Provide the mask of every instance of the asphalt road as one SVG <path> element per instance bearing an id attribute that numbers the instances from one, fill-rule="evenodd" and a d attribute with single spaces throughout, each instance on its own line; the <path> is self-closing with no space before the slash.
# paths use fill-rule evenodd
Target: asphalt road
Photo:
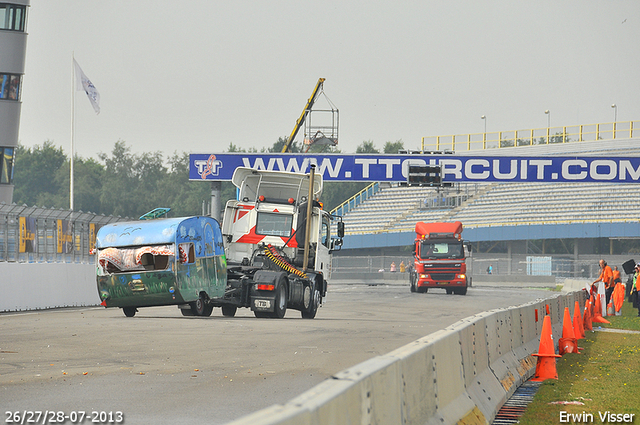
<path id="1" fill-rule="evenodd" d="M 126 424 L 166 424 L 199 423 L 222 424 L 273 404 L 285 402 L 342 370 L 375 356 L 384 354 L 478 312 L 521 304 L 552 295 L 544 290 L 507 288 L 471 288 L 466 296 L 447 295 L 442 291 L 432 291 L 426 294 L 410 293 L 408 286 L 353 284 L 330 285 L 327 301 L 314 320 L 301 319 L 298 311 L 289 310 L 283 320 L 255 318 L 249 309 L 240 309 L 235 318 L 225 318 L 217 308 L 211 317 L 183 317 L 175 306 L 142 309 L 134 318 L 125 318 L 120 309 L 80 308 L 0 314 L 0 406 L 7 424 L 8 411 L 123 412 Z"/>

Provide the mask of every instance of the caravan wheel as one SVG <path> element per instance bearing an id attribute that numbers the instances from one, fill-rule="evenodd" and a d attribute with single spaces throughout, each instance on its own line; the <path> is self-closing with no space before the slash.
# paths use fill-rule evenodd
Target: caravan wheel
<path id="1" fill-rule="evenodd" d="M 199 316 L 203 316 L 207 317 L 211 315 L 213 310 L 213 306 L 208 304 L 202 296 L 195 301 L 196 302 L 191 303 L 191 308 L 195 315 Z"/>
<path id="2" fill-rule="evenodd" d="M 135 307 L 123 307 L 122 309 L 125 316 L 128 317 L 134 317 L 137 311 L 137 308 Z"/>

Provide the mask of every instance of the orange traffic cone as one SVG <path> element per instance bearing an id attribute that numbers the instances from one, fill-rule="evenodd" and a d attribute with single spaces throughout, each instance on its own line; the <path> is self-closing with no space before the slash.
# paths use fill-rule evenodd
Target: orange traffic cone
<path id="1" fill-rule="evenodd" d="M 534 377 L 531 381 L 543 381 L 547 379 L 558 379 L 555 358 L 562 356 L 555 354 L 555 352 L 551 327 L 551 320 L 549 315 L 544 317 L 538 353 L 531 354 L 537 357 L 536 369 Z"/>
<path id="2" fill-rule="evenodd" d="M 571 319 L 570 313 L 568 307 L 565 307 L 564 313 L 563 324 L 563 334 L 559 341 L 559 354 L 563 355 L 567 353 L 578 353 L 577 340 L 575 336 Z"/>
<path id="3" fill-rule="evenodd" d="M 594 313 L 593 315 L 592 322 L 604 323 L 609 324 L 610 322 L 602 317 L 602 309 L 599 296 L 598 296 L 596 297 L 595 298 Z"/>
<path id="4" fill-rule="evenodd" d="M 585 337 L 582 318 L 580 312 L 579 302 L 575 301 L 574 313 L 573 322 L 574 334 L 576 339 L 584 339 Z"/>
<path id="5" fill-rule="evenodd" d="M 584 325 L 584 329 L 591 331 L 593 330 L 592 325 L 592 319 L 591 312 L 592 308 L 590 299 L 589 301 L 588 299 L 586 302 L 584 313 L 584 320 L 583 318 Z"/>

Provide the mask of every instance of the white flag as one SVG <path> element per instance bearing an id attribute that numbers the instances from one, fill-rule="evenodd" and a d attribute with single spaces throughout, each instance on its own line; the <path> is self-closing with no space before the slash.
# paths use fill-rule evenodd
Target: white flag
<path id="1" fill-rule="evenodd" d="M 88 97 L 96 113 L 99 114 L 100 110 L 99 101 L 100 103 L 100 97 L 99 93 L 91 81 L 87 77 L 84 73 L 75 59 L 74 58 L 74 63 L 76 74 L 76 91 L 84 90 Z"/>

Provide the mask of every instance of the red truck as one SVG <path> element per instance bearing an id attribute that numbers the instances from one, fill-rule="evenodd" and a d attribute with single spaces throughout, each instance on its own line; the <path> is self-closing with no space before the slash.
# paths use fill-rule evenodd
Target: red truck
<path id="1" fill-rule="evenodd" d="M 471 286 L 472 280 L 468 275 L 465 261 L 469 251 L 468 244 L 463 241 L 461 235 L 463 227 L 461 222 L 457 221 L 453 223 L 432 223 L 418 222 L 415 227 L 416 235 L 414 251 L 414 268 L 410 275 L 410 282 L 411 292 L 417 292 L 426 293 L 429 288 L 444 288 L 448 294 L 466 295 L 467 288 Z"/>

